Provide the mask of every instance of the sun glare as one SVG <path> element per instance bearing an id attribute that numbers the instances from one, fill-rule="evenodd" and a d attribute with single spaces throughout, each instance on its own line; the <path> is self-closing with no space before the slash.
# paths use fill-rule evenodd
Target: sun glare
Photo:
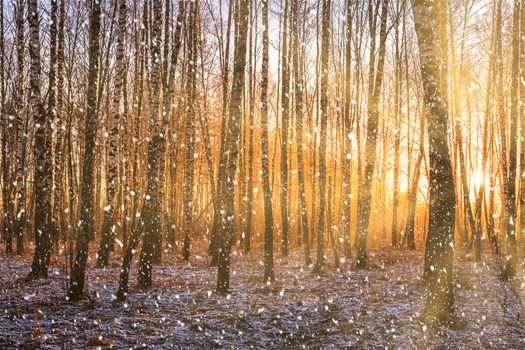
<path id="1" fill-rule="evenodd" d="M 488 174 L 485 174 L 480 170 L 477 169 L 473 171 L 471 181 L 473 186 L 470 186 L 477 192 L 483 183 L 486 187 L 489 183 L 489 179 L 487 175 Z"/>

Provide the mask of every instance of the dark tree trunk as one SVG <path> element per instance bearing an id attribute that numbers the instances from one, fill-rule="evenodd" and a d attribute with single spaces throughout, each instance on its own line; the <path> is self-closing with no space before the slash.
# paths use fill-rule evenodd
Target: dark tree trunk
<path id="1" fill-rule="evenodd" d="M 94 213 L 93 208 L 93 191 L 94 185 L 93 176 L 94 156 L 97 119 L 97 102 L 98 74 L 100 50 L 99 40 L 101 17 L 101 6 L 100 1 L 95 0 L 91 2 L 91 11 L 89 29 L 89 65 L 87 93 L 87 109 L 85 125 L 85 146 L 79 209 L 80 215 L 79 219 L 80 224 L 75 251 L 75 258 L 70 279 L 70 288 L 67 296 L 73 301 L 77 301 L 82 297 L 84 290 L 85 271 L 88 254 L 90 237 L 92 236 L 93 224 L 92 222 Z"/>
<path id="2" fill-rule="evenodd" d="M 66 220 L 63 219 L 64 206 L 63 199 L 63 183 L 64 177 L 63 168 L 64 162 L 62 153 L 64 136 L 63 119 L 64 115 L 63 111 L 64 99 L 64 47 L 66 8 L 66 0 L 61 0 L 60 5 L 60 14 L 58 26 L 57 63 L 56 71 L 57 81 L 55 123 L 55 129 L 54 162 L 53 174 L 54 174 L 53 220 L 53 224 L 56 225 L 57 236 L 64 235 L 66 228 Z"/>
<path id="3" fill-rule="evenodd" d="M 246 206 L 246 220 L 244 230 L 244 252 L 248 254 L 251 250 L 252 231 L 253 211 L 253 182 L 254 138 L 254 121 L 255 95 L 256 73 L 254 67 L 254 62 L 256 59 L 256 55 L 254 58 L 254 48 L 258 37 L 255 34 L 255 40 L 253 34 L 257 25 L 257 12 L 255 11 L 256 7 L 253 3 L 251 3 L 250 10 L 250 29 L 249 33 L 250 37 L 249 67 L 250 77 L 251 77 L 249 87 L 249 107 L 248 128 L 249 132 L 248 145 L 248 176 L 247 183 Z"/>
<path id="4" fill-rule="evenodd" d="M 307 267 L 311 264 L 310 247 L 308 213 L 306 199 L 305 176 L 304 167 L 303 142 L 303 134 L 304 94 L 303 89 L 304 85 L 303 76 L 303 71 L 300 59 L 300 53 L 301 49 L 300 44 L 299 27 L 298 22 L 300 17 L 299 8 L 299 0 L 293 0 L 292 20 L 293 42 L 293 62 L 294 70 L 296 122 L 297 154 L 298 178 L 299 202 L 299 211 L 302 224 L 304 246 L 305 252 L 305 263 Z"/>
<path id="5" fill-rule="evenodd" d="M 465 227 L 465 234 L 468 238 L 468 231 L 467 227 L 469 226 L 472 234 L 472 238 L 474 239 L 475 233 L 475 221 L 470 200 L 470 189 L 468 185 L 467 172 L 465 160 L 465 156 L 463 148 L 463 142 L 461 124 L 459 120 L 456 120 L 456 140 L 458 149 L 461 180 L 461 185 L 463 196 L 463 206 L 464 206 L 468 221 L 464 223 Z"/>
<path id="6" fill-rule="evenodd" d="M 41 65 L 40 52 L 39 19 L 37 0 L 28 0 L 28 14 L 30 33 L 29 44 L 30 58 L 31 63 L 30 72 L 30 92 L 33 118 L 35 125 L 35 144 L 34 148 L 35 170 L 35 206 L 34 219 L 35 251 L 30 272 L 26 279 L 30 280 L 43 277 L 47 279 L 47 274 L 51 245 L 51 237 L 49 227 L 49 190 L 46 175 L 47 166 L 46 151 L 47 122 L 46 116 L 41 99 Z"/>
<path id="7" fill-rule="evenodd" d="M 196 110 L 195 105 L 196 100 L 197 44 L 198 33 L 196 21 L 198 8 L 193 1 L 190 5 L 190 13 L 188 21 L 188 57 L 186 93 L 187 97 L 185 137 L 185 145 L 186 151 L 184 185 L 184 220 L 183 224 L 184 240 L 182 252 L 184 260 L 188 261 L 190 256 L 190 246 L 192 229 L 193 197 L 194 178 L 195 166 L 194 168 L 195 159 L 194 155 L 195 149 L 195 114 Z"/>
<path id="8" fill-rule="evenodd" d="M 262 25 L 263 29 L 262 38 L 263 49 L 262 54 L 261 83 L 261 127 L 262 131 L 261 140 L 261 150 L 262 156 L 261 163 L 262 170 L 261 174 L 263 183 L 264 207 L 264 223 L 265 227 L 264 236 L 264 281 L 274 282 L 275 278 L 274 271 L 273 248 L 273 227 L 272 195 L 270 185 L 268 138 L 268 72 L 269 50 L 268 19 L 268 1 L 262 1 Z"/>
<path id="9" fill-rule="evenodd" d="M 2 128 L 2 142 L 1 146 L 2 160 L 2 205 L 3 209 L 2 226 L 2 233 L 7 240 L 8 229 L 8 218 L 6 210 L 6 205 L 8 201 L 8 186 L 9 182 L 8 159 L 8 149 L 7 151 L 8 144 L 7 140 L 8 136 L 8 118 L 5 112 L 5 96 L 6 92 L 5 75 L 4 69 L 0 69 L 0 120 Z M 0 4 L 0 67 L 4 67 L 5 61 L 5 51 L 4 28 L 4 4 L 2 0 Z"/>
<path id="10" fill-rule="evenodd" d="M 208 253 L 212 257 L 210 265 L 217 266 L 218 262 L 218 256 L 220 240 L 220 231 L 223 225 L 221 221 L 222 215 L 220 211 L 224 206 L 224 189 L 226 177 L 226 170 L 227 164 L 226 149 L 227 129 L 229 124 L 228 111 L 229 77 L 230 51 L 230 40 L 231 26 L 233 15 L 234 1 L 230 1 L 228 7 L 228 13 L 225 50 L 224 54 L 222 72 L 222 103 L 221 126 L 220 153 L 219 165 L 216 188 L 217 198 L 217 202 L 215 207 L 214 218 Z M 221 27 L 221 35 L 222 33 L 222 25 Z"/>
<path id="11" fill-rule="evenodd" d="M 239 5 L 236 9 L 236 29 L 238 34 L 235 41 L 233 77 L 230 113 L 230 121 L 226 139 L 227 161 L 224 193 L 224 197 L 221 234 L 220 239 L 220 246 L 218 254 L 218 263 L 217 292 L 220 294 L 226 294 L 229 290 L 230 260 L 230 252 L 233 241 L 235 228 L 234 219 L 234 195 L 235 187 L 234 183 L 238 157 L 239 126 L 241 114 L 241 108 L 245 74 L 247 43 L 247 33 L 249 9 L 249 0 L 240 0 Z"/>
<path id="12" fill-rule="evenodd" d="M 410 250 L 414 250 L 416 248 L 415 243 L 415 223 L 416 219 L 417 199 L 417 194 L 419 186 L 419 182 L 423 157 L 424 148 L 421 142 L 419 154 L 414 167 L 414 173 L 409 190 L 407 201 L 408 208 L 408 212 L 405 233 L 405 237 L 406 245 Z M 420 138 L 423 139 L 423 136 Z"/>
<path id="13" fill-rule="evenodd" d="M 328 109 L 328 68 L 330 37 L 331 5 L 331 0 L 323 0 L 322 17 L 323 22 L 322 33 L 321 70 L 320 104 L 321 120 L 320 142 L 319 165 L 319 192 L 320 196 L 319 201 L 319 214 L 317 238 L 317 255 L 314 269 L 314 273 L 320 274 L 324 263 L 324 242 L 325 222 L 326 200 L 326 161 Z"/>
<path id="14" fill-rule="evenodd" d="M 51 0 L 50 23 L 50 49 L 49 72 L 49 85 L 47 118 L 48 124 L 48 129 L 46 139 L 46 159 L 49 164 L 51 164 L 52 150 L 52 133 L 51 122 L 56 121 L 57 117 L 57 55 L 58 7 L 57 0 Z M 58 218 L 57 213 L 53 211 L 50 224 L 51 234 L 52 240 L 58 248 L 59 230 Z M 47 175 L 48 187 L 52 190 L 53 168 L 49 167 L 49 173 Z M 58 202 L 57 197 L 52 200 Z"/>
<path id="15" fill-rule="evenodd" d="M 383 0 L 380 18 L 380 29 L 379 46 L 377 66 L 377 72 L 375 72 L 375 24 L 371 26 L 374 32 L 371 37 L 373 44 L 370 52 L 371 58 L 371 63 L 369 75 L 368 117 L 365 147 L 365 171 L 364 178 L 360 184 L 359 191 L 357 241 L 357 249 L 356 266 L 364 268 L 367 264 L 367 256 L 366 249 L 371 203 L 372 188 L 375 164 L 376 162 L 376 152 L 379 112 L 378 105 L 382 87 L 386 45 L 388 0 Z M 376 9 L 376 15 L 378 15 L 378 9 Z"/>
<path id="16" fill-rule="evenodd" d="M 281 252 L 283 256 L 288 256 L 289 247 L 290 243 L 288 235 L 289 228 L 288 207 L 288 146 L 289 106 L 289 82 L 290 76 L 288 58 L 288 15 L 289 9 L 288 0 L 285 0 L 284 7 L 282 42 L 281 77 L 282 81 L 281 102 L 282 113 L 281 120 L 281 141 L 280 170 L 281 196 L 280 200 L 281 222 L 282 237 L 281 238 Z"/>
<path id="17" fill-rule="evenodd" d="M 160 183 L 159 174 L 161 159 L 164 155 L 165 141 L 163 123 L 159 119 L 160 106 L 161 76 L 161 38 L 162 16 L 162 0 L 152 0 L 153 12 L 151 47 L 151 62 L 152 66 L 151 73 L 150 111 L 152 122 L 150 134 L 151 138 L 148 148 L 148 186 L 143 207 L 143 227 L 137 227 L 138 230 L 143 229 L 144 233 L 142 249 L 140 255 L 138 285 L 143 289 L 151 288 L 152 280 L 152 264 L 156 250 L 161 249 L 160 242 L 158 238 L 161 237 L 161 206 L 159 192 Z"/>

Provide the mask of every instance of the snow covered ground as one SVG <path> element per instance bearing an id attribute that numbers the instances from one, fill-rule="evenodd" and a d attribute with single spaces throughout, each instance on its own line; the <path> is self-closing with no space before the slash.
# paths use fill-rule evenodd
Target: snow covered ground
<path id="1" fill-rule="evenodd" d="M 323 276 L 317 277 L 304 267 L 302 252 L 293 252 L 289 258 L 283 259 L 276 253 L 276 283 L 268 286 L 262 283 L 262 253 L 256 252 L 249 256 L 234 255 L 231 280 L 232 292 L 227 298 L 215 294 L 215 268 L 209 268 L 204 245 L 198 245 L 190 264 L 167 254 L 162 264 L 154 268 L 154 288 L 144 292 L 132 288 L 127 303 L 115 303 L 120 257 L 116 255 L 107 269 L 88 268 L 87 281 L 88 298 L 75 305 L 65 300 L 65 269 L 55 262 L 50 271 L 50 278 L 25 284 L 16 281 L 28 272 L 31 259 L 0 256 L 0 348 L 131 348 L 369 348 L 434 349 L 449 348 L 471 349 L 478 348 L 525 348 L 525 332 L 521 300 L 525 300 L 523 284 L 525 277 L 521 271 L 519 279 L 511 283 L 500 281 L 500 260 L 485 248 L 484 263 L 471 263 L 463 253 L 458 253 L 455 261 L 456 315 L 452 325 L 446 326 L 432 322 L 421 315 L 424 298 L 424 289 L 420 281 L 423 262 L 423 251 L 373 251 L 370 255 L 370 268 L 356 271 L 350 262 L 342 262 L 340 269 L 334 269 L 329 256 Z M 129 281 L 133 287 L 136 282 L 136 263 Z"/>

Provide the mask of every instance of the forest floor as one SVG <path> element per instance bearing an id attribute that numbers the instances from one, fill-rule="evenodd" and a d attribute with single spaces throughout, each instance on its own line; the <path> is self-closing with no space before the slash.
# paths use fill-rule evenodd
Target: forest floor
<path id="1" fill-rule="evenodd" d="M 522 304 L 525 300 L 525 275 L 523 267 L 517 279 L 509 283 L 501 280 L 501 260 L 485 246 L 483 262 L 475 263 L 461 250 L 456 255 L 455 272 L 456 311 L 453 324 L 444 325 L 427 319 L 421 313 L 424 302 L 424 288 L 421 282 L 423 251 L 372 250 L 369 255 L 370 268 L 355 270 L 350 261 L 342 262 L 339 269 L 333 268 L 333 260 L 329 259 L 321 277 L 315 277 L 309 269 L 305 269 L 302 251 L 293 252 L 287 259 L 276 258 L 276 283 L 268 286 L 262 283 L 262 253 L 257 251 L 246 257 L 235 252 L 232 261 L 231 295 L 224 297 L 214 294 L 216 269 L 208 267 L 204 244 L 196 246 L 190 263 L 182 262 L 179 257 L 166 256 L 162 264 L 154 267 L 154 287 L 145 292 L 132 288 L 127 303 L 114 302 L 121 257 L 116 255 L 107 269 L 89 267 L 87 271 L 87 299 L 75 304 L 65 300 L 66 270 L 55 262 L 50 269 L 50 278 L 29 283 L 18 282 L 30 269 L 30 259 L 0 256 L 0 348 L 140 348 L 371 348 L 430 349 L 525 348 L 525 331 L 522 314 Z M 136 263 L 129 281 L 133 287 L 136 282 Z"/>

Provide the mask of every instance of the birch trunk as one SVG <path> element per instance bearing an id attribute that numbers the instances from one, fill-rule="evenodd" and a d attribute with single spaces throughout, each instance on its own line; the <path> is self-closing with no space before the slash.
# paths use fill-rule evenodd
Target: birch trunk
<path id="1" fill-rule="evenodd" d="M 193 196 L 195 165 L 195 159 L 194 155 L 195 149 L 195 116 L 196 110 L 195 106 L 196 98 L 196 79 L 197 69 L 196 65 L 197 59 L 197 37 L 198 37 L 196 20 L 198 3 L 191 2 L 190 5 L 190 13 L 188 21 L 188 57 L 186 94 L 187 98 L 185 134 L 185 140 L 184 142 L 186 150 L 184 181 L 184 198 L 183 209 L 184 219 L 183 224 L 184 242 L 182 252 L 184 260 L 188 261 L 190 256 L 190 247 L 192 228 Z"/>
<path id="2" fill-rule="evenodd" d="M 156 250 L 161 249 L 160 243 L 158 239 L 161 234 L 161 206 L 159 192 L 160 185 L 159 172 L 160 166 L 164 152 L 165 139 L 164 134 L 163 121 L 159 120 L 160 107 L 161 77 L 161 37 L 162 15 L 162 0 L 152 0 L 153 13 L 151 47 L 151 88 L 149 101 L 152 123 L 150 127 L 150 139 L 148 147 L 148 180 L 147 191 L 144 198 L 143 212 L 142 217 L 144 223 L 143 227 L 137 226 L 136 230 L 139 236 L 142 229 L 144 233 L 142 249 L 140 256 L 138 281 L 139 287 L 146 289 L 150 287 L 152 283 L 152 277 L 151 273 L 154 256 Z"/>
<path id="3" fill-rule="evenodd" d="M 37 0 L 28 0 L 28 17 L 30 33 L 29 42 L 30 46 L 29 50 L 30 54 L 30 91 L 32 112 L 35 128 L 35 144 L 34 148 L 35 170 L 35 204 L 34 221 L 35 251 L 31 268 L 26 280 L 31 280 L 39 278 L 47 278 L 47 274 L 51 245 L 51 237 L 49 227 L 48 209 L 49 203 L 49 192 L 48 183 L 46 180 L 46 150 L 47 118 L 42 104 L 40 87 L 41 83 L 40 33 L 39 32 L 39 16 Z"/>
<path id="4" fill-rule="evenodd" d="M 16 101 L 17 114 L 16 121 L 16 149 L 15 153 L 16 183 L 13 187 L 13 194 L 17 197 L 12 199 L 13 203 L 7 206 L 12 210 L 8 210 L 8 214 L 11 218 L 17 243 L 17 254 L 23 254 L 24 250 L 23 243 L 23 236 L 25 229 L 26 218 L 25 211 L 25 186 L 24 175 L 25 177 L 26 145 L 27 140 L 26 133 L 26 125 L 27 121 L 24 111 L 24 87 L 25 83 L 24 78 L 24 60 L 25 56 L 24 49 L 24 1 L 19 1 L 18 6 L 18 13 L 16 21 L 17 33 L 17 54 L 18 76 L 17 86 L 18 90 L 18 95 Z"/>
<path id="5" fill-rule="evenodd" d="M 94 187 L 93 174 L 95 142 L 97 119 L 97 99 L 98 79 L 99 61 L 100 51 L 99 40 L 101 16 L 101 6 L 100 1 L 94 0 L 91 3 L 91 9 L 89 29 L 89 65 L 87 93 L 87 108 L 85 126 L 85 140 L 84 161 L 83 165 L 79 207 L 79 218 L 80 224 L 75 251 L 75 258 L 71 275 L 68 296 L 72 301 L 77 301 L 83 296 L 86 263 L 88 254 L 89 242 L 93 228 L 93 191 Z"/>
<path id="6" fill-rule="evenodd" d="M 113 242 L 116 231 L 116 227 L 114 223 L 115 209 L 115 200 L 117 192 L 117 160 L 119 125 L 121 115 L 120 110 L 124 73 L 124 62 L 125 40 L 127 24 L 127 7 L 126 0 L 119 0 L 119 6 L 118 29 L 115 68 L 115 82 L 109 116 L 109 124 L 110 128 L 107 142 L 109 147 L 108 156 L 108 165 L 106 183 L 106 204 L 104 208 L 104 218 L 101 235 L 102 236 L 98 252 L 97 264 L 100 268 L 107 266 L 110 251 L 113 246 Z"/>

